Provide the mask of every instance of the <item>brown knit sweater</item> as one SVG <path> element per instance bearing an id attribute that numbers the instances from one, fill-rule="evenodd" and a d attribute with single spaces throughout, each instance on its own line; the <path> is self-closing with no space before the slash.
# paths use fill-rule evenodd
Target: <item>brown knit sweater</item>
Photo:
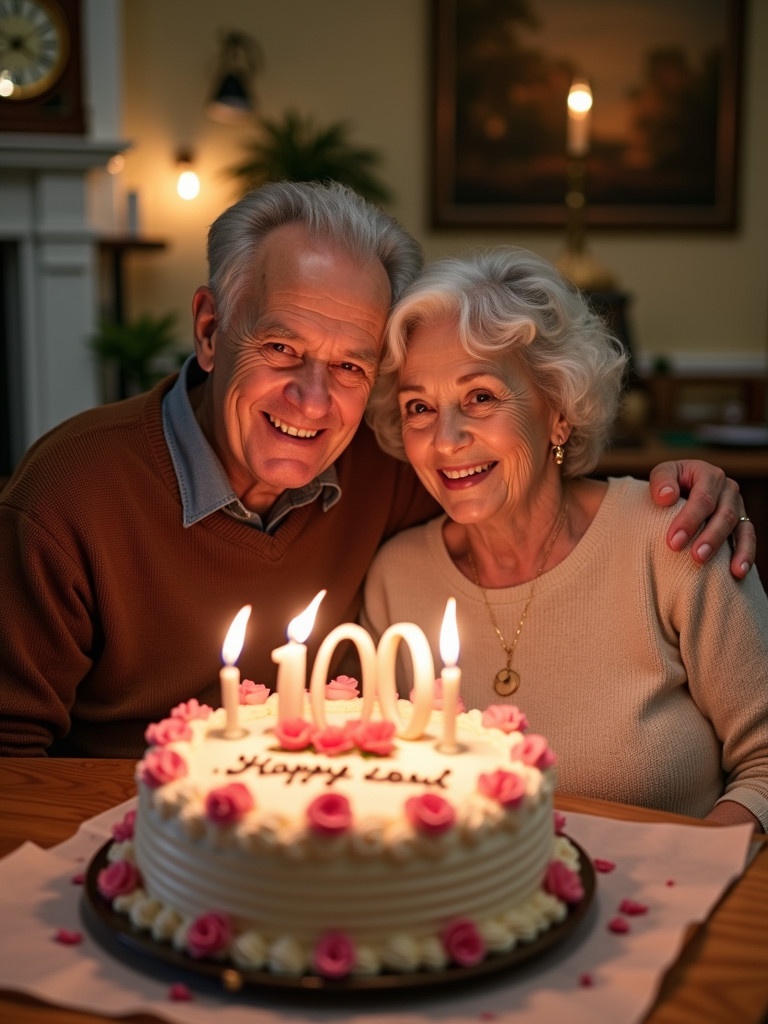
<path id="1" fill-rule="evenodd" d="M 144 395 L 83 413 L 54 429 L 32 447 L 0 497 L 0 754 L 70 753 L 85 756 L 138 757 L 147 723 L 165 716 L 173 705 L 192 697 L 219 706 L 220 648 L 231 620 L 244 603 L 254 605 L 239 665 L 243 676 L 274 688 L 277 669 L 269 653 L 285 642 L 287 624 L 323 587 L 328 589 L 308 645 L 310 667 L 318 644 L 337 623 L 356 620 L 364 575 L 381 541 L 401 528 L 426 519 L 436 511 L 409 467 L 383 455 L 364 426 L 336 464 L 343 498 L 325 513 L 318 502 L 293 511 L 272 537 L 219 511 L 186 530 L 182 525 L 178 487 L 162 429 L 160 403 L 175 378 L 169 378 Z"/>

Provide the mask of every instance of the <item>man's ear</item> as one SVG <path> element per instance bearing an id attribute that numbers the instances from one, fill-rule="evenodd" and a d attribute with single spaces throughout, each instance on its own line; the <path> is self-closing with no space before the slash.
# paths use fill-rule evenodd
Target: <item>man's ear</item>
<path id="1" fill-rule="evenodd" d="M 207 286 L 201 286 L 195 291 L 192 302 L 193 321 L 196 357 L 201 369 L 210 373 L 214 366 L 218 323 L 215 300 L 212 290 Z"/>

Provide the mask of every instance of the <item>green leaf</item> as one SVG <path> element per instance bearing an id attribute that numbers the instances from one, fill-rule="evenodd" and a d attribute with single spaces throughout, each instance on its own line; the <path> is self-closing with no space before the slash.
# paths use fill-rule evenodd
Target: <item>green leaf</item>
<path id="1" fill-rule="evenodd" d="M 310 116 L 303 116 L 295 111 L 288 111 L 279 119 L 261 119 L 261 135 L 246 144 L 246 155 L 242 162 L 227 169 L 227 173 L 241 180 L 245 191 L 272 181 L 337 181 L 354 189 L 371 202 L 384 203 L 391 200 L 391 192 L 378 178 L 376 170 L 382 158 L 373 148 L 356 145 L 351 140 L 351 128 L 347 122 L 339 121 L 317 128 Z"/>

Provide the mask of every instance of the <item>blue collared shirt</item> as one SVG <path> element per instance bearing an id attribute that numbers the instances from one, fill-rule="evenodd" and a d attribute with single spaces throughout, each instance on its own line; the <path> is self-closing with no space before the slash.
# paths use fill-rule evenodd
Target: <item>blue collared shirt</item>
<path id="1" fill-rule="evenodd" d="M 193 354 L 183 364 L 178 379 L 164 397 L 162 407 L 163 430 L 175 471 L 181 497 L 184 527 L 190 527 L 219 509 L 269 534 L 273 534 L 292 509 L 302 507 L 320 498 L 324 512 L 329 509 L 342 497 L 335 466 L 331 466 L 304 487 L 284 490 L 265 517 L 247 509 L 238 499 L 220 461 L 201 430 L 189 400 L 188 389 L 205 377 Z"/>

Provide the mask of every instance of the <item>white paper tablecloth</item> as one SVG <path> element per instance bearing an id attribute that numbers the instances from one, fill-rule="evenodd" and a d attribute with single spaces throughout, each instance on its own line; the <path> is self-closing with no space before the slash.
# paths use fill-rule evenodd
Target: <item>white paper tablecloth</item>
<path id="1" fill-rule="evenodd" d="M 133 800 L 84 823 L 74 838 L 46 852 L 30 842 L 0 861 L 0 902 L 4 922 L 0 968 L 0 988 L 30 994 L 58 1005 L 111 1015 L 145 1012 L 176 1024 L 291 1024 L 331 1021 L 347 1024 L 413 1024 L 490 1021 L 538 1024 L 543 1021 L 626 1024 L 640 1020 L 651 1006 L 663 973 L 680 951 L 689 923 L 704 920 L 730 883 L 745 869 L 752 829 L 748 825 L 717 828 L 624 822 L 568 813 L 566 832 L 594 858 L 616 862 L 614 872 L 597 874 L 597 891 L 592 909 L 579 926 L 564 942 L 538 961 L 515 968 L 509 977 L 490 976 L 478 984 L 390 994 L 371 994 L 354 1004 L 323 1005 L 322 992 L 308 1000 L 244 990 L 231 996 L 209 982 L 180 976 L 168 966 L 160 978 L 125 965 L 108 953 L 88 933 L 79 914 L 83 887 L 72 883 L 72 877 L 83 870 Z M 648 913 L 628 918 L 631 930 L 626 934 L 615 934 L 607 927 L 625 898 L 648 905 Z M 194 993 L 191 1002 L 170 1001 L 170 986 L 182 979 Z M 79 945 L 63 945 L 53 939 L 58 929 L 79 930 L 85 937 Z M 589 988 L 580 982 L 585 973 L 593 979 Z"/>

